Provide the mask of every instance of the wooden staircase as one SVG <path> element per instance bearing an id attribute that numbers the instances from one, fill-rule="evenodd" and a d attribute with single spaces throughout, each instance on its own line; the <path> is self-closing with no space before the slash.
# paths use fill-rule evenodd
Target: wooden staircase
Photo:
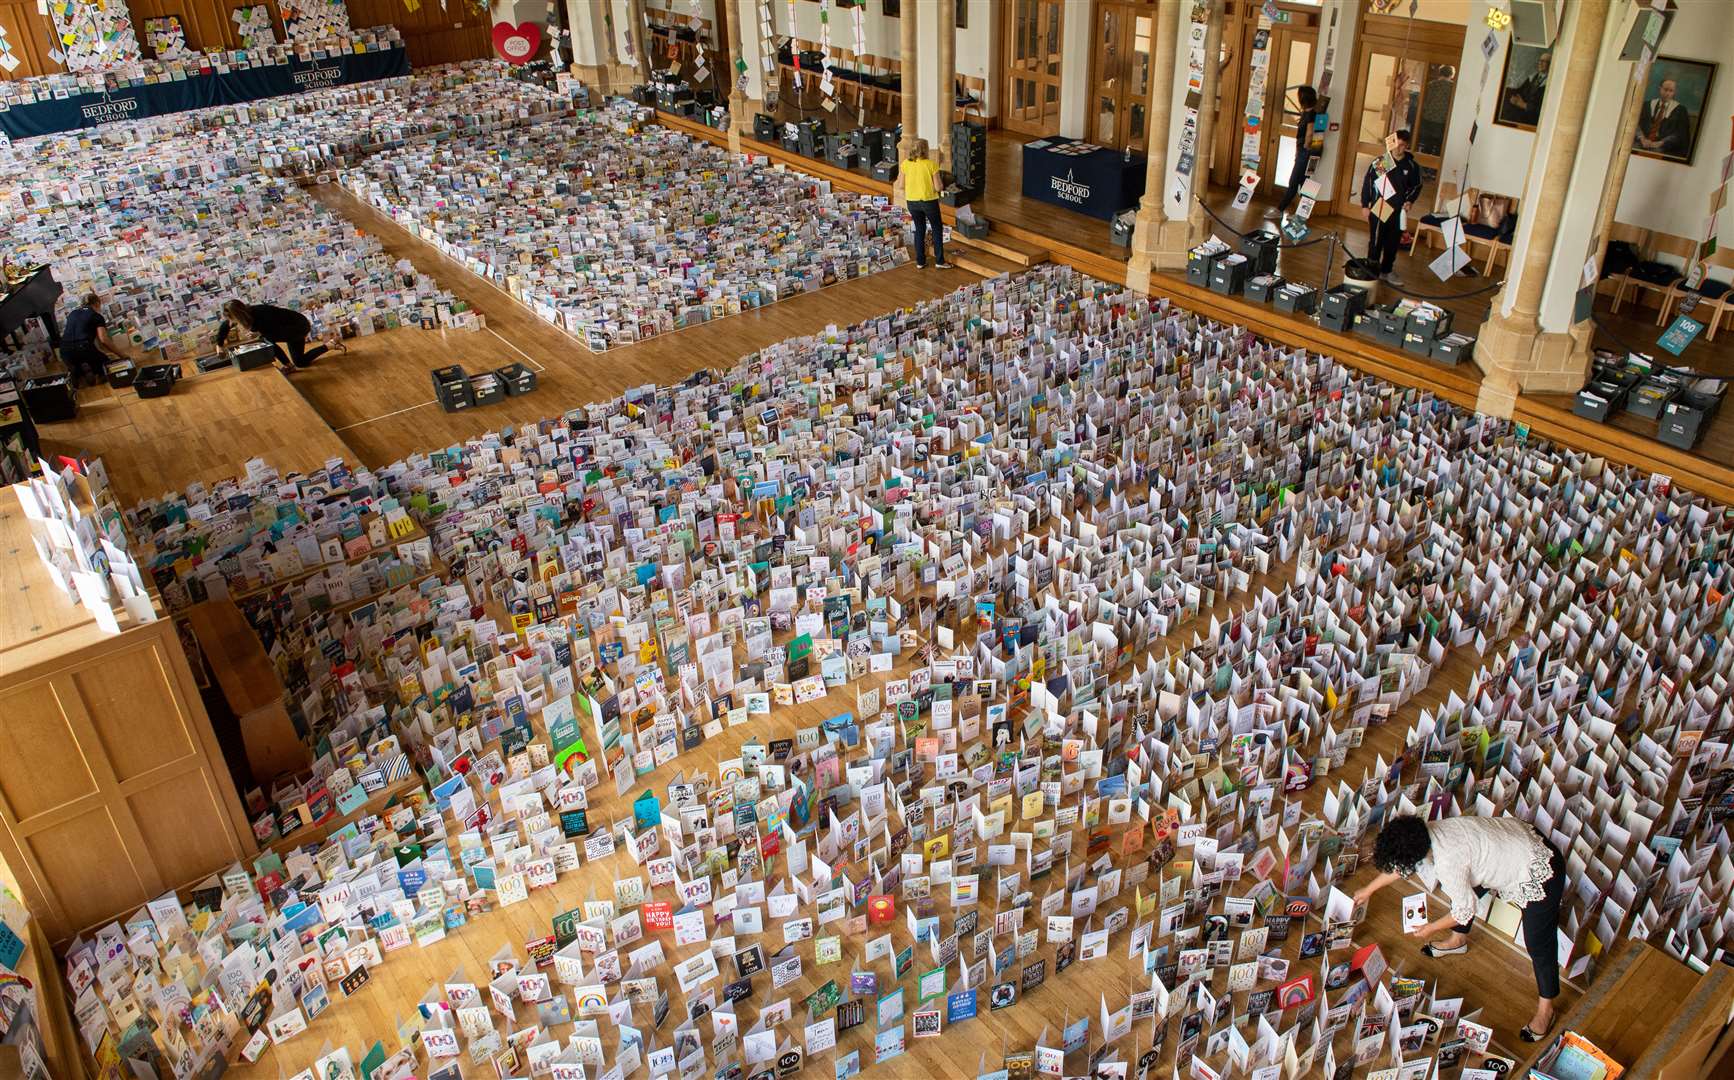
<path id="1" fill-rule="evenodd" d="M 1028 241 L 1002 234 L 990 233 L 989 237 L 981 239 L 969 239 L 953 228 L 948 238 L 950 261 L 985 278 L 991 278 L 1002 274 L 1019 272 L 1033 266 L 1049 261 L 1050 254 L 1047 249 Z"/>

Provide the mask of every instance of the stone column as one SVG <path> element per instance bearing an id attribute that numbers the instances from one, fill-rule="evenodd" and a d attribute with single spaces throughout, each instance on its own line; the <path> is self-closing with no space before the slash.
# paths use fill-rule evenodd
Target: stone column
<path id="1" fill-rule="evenodd" d="M 606 93 L 617 88 L 629 88 L 634 82 L 630 68 L 620 62 L 618 48 L 612 28 L 611 0 L 572 0 L 567 9 L 567 20 L 570 32 L 571 72 L 597 93 Z"/>
<path id="2" fill-rule="evenodd" d="M 1545 169 L 1538 187 L 1527 193 L 1519 212 L 1529 217 L 1530 231 L 1522 244 L 1523 264 L 1505 291 L 1512 299 L 1510 312 L 1496 314 L 1481 327 L 1474 355 L 1484 374 L 1476 410 L 1498 416 L 1511 416 L 1524 372 L 1533 365 L 1536 346 L 1541 334 L 1538 314 L 1561 223 L 1563 207 L 1577 155 L 1592 82 L 1596 71 L 1610 0 L 1578 0 L 1569 54 L 1565 59 L 1564 78 L 1552 91 L 1558 95 L 1559 110 L 1551 139 L 1542 140 L 1539 130 L 1534 153 L 1546 153 Z"/>
<path id="3" fill-rule="evenodd" d="M 951 166 L 950 128 L 955 110 L 956 92 L 956 5 L 968 0 L 941 0 L 939 6 L 938 71 L 939 123 L 937 144 L 933 148 L 940 169 L 949 170 Z"/>
<path id="4" fill-rule="evenodd" d="M 643 0 L 628 0 L 630 23 L 629 29 L 634 50 L 638 77 L 641 83 L 649 81 L 651 71 L 653 67 L 648 51 L 648 36 L 646 30 Z"/>
<path id="5" fill-rule="evenodd" d="M 1210 164 L 1217 108 L 1217 92 L 1220 80 L 1220 55 L 1223 26 L 1225 19 L 1222 0 L 1209 0 L 1206 35 L 1204 41 L 1204 63 L 1192 179 L 1192 194 L 1194 198 L 1187 211 L 1189 244 L 1201 243 L 1209 234 L 1210 226 L 1200 200 L 1208 198 Z"/>
<path id="6" fill-rule="evenodd" d="M 1604 262 L 1626 174 L 1631 157 L 1634 137 L 1643 102 L 1643 88 L 1627 73 L 1627 88 L 1619 125 L 1616 129 L 1610 162 L 1597 212 L 1592 253 L 1599 271 Z M 1589 373 L 1594 333 L 1594 321 L 1587 319 L 1573 324 L 1570 332 L 1572 339 L 1572 362 L 1570 367 L 1579 381 L 1579 389 Z"/>
<path id="7" fill-rule="evenodd" d="M 903 5 L 900 15 L 900 43 L 899 54 L 900 76 L 901 136 L 898 144 L 899 162 L 906 159 L 918 135 L 919 126 L 917 84 L 918 35 L 917 30 L 917 4 L 911 3 Z M 893 186 L 893 199 L 902 203 L 903 180 L 901 168 Z"/>
<path id="8" fill-rule="evenodd" d="M 1140 201 L 1132 243 L 1127 282 L 1130 288 L 1147 294 L 1151 271 L 1185 266 L 1186 223 L 1168 220 L 1165 189 L 1169 172 L 1169 146 L 1181 3 L 1177 0 L 1164 0 L 1158 7 L 1154 29 L 1153 50 L 1147 108 L 1145 191 Z"/>
<path id="9" fill-rule="evenodd" d="M 719 15 L 726 4 L 729 9 L 726 14 L 727 32 L 727 69 L 725 75 L 729 89 L 728 102 L 730 123 L 728 135 L 730 152 L 741 153 L 743 134 L 750 130 L 747 114 L 749 110 L 747 99 L 741 85 L 742 40 L 740 26 L 740 10 L 738 0 L 717 0 Z"/>

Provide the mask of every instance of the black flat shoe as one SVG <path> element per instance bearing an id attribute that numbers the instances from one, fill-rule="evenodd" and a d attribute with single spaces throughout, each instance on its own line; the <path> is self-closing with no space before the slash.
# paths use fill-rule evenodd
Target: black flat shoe
<path id="1" fill-rule="evenodd" d="M 1526 1025 L 1520 1029 L 1519 1038 L 1526 1043 L 1537 1043 L 1547 1038 L 1553 1025 L 1551 1021 L 1547 1028 L 1538 1034 Z"/>

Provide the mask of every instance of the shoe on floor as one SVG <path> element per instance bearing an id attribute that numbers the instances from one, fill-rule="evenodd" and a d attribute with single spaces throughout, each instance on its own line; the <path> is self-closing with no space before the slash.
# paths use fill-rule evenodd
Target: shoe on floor
<path id="1" fill-rule="evenodd" d="M 1464 954 L 1470 949 L 1467 943 L 1449 948 L 1440 948 L 1429 943 L 1422 946 L 1421 951 L 1424 955 L 1433 958 Z"/>
<path id="2" fill-rule="evenodd" d="M 937 269 L 949 269 L 953 268 L 953 264 L 947 262 L 939 261 L 934 264 Z"/>
<path id="3" fill-rule="evenodd" d="M 1401 276 L 1394 272 L 1383 274 L 1382 278 L 1385 283 L 1398 288 L 1404 287 L 1405 282 Z"/>

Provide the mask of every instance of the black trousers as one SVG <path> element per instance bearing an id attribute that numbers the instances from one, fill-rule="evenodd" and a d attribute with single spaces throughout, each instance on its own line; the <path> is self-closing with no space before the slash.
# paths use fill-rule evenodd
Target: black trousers
<path id="1" fill-rule="evenodd" d="M 321 345 L 310 349 L 306 348 L 306 337 L 282 342 L 272 342 L 273 351 L 280 364 L 300 368 L 308 367 L 320 356 L 329 351 L 327 346 Z"/>
<path id="2" fill-rule="evenodd" d="M 1559 995 L 1558 928 L 1565 883 L 1565 863 L 1560 853 L 1549 844 L 1551 876 L 1544 886 L 1543 899 L 1531 901 L 1522 908 L 1522 925 L 1525 945 L 1532 961 L 1539 997 L 1550 1000 Z M 1468 933 L 1472 924 L 1458 924 L 1454 929 L 1461 933 Z M 1476 888 L 1477 896 L 1487 890 Z"/>
<path id="3" fill-rule="evenodd" d="M 92 344 L 82 343 L 62 344 L 61 357 L 75 376 L 87 376 L 100 381 L 106 377 L 106 365 L 108 357 Z"/>
<path id="4" fill-rule="evenodd" d="M 1368 258 L 1376 262 L 1382 275 L 1393 271 L 1395 258 L 1401 245 L 1401 214 L 1394 210 L 1383 222 L 1369 217 L 1370 238 Z"/>
<path id="5" fill-rule="evenodd" d="M 925 266 L 925 252 L 926 240 L 930 227 L 932 235 L 934 262 L 944 263 L 943 226 L 938 200 L 910 200 L 907 204 L 914 226 L 914 256 L 917 266 Z"/>
<path id="6" fill-rule="evenodd" d="M 1307 178 L 1307 169 L 1312 157 L 1311 153 L 1304 149 L 1298 149 L 1294 161 L 1287 187 L 1277 207 L 1278 214 L 1285 213 L 1296 198 L 1301 187 Z"/>

